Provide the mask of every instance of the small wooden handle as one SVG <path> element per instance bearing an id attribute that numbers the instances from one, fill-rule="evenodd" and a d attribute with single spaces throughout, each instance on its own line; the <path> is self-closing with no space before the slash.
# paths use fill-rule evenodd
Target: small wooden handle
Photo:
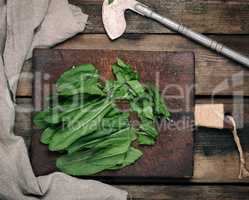
<path id="1" fill-rule="evenodd" d="M 195 125 L 198 126 L 211 128 L 224 129 L 233 129 L 233 126 L 231 122 L 225 116 L 224 105 L 222 104 L 197 104 L 195 107 Z"/>

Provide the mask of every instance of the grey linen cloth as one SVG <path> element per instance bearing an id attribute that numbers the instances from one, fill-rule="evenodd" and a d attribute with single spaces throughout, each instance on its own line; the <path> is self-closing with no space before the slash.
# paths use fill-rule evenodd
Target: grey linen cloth
<path id="1" fill-rule="evenodd" d="M 32 199 L 61 200 L 123 200 L 127 198 L 126 192 L 96 181 L 86 180 L 82 180 L 60 173 L 54 173 L 47 176 L 35 177 L 32 170 L 25 144 L 22 138 L 14 135 L 13 131 L 13 127 L 15 119 L 15 96 L 17 85 L 17 81 L 21 71 L 24 61 L 31 56 L 32 49 L 36 46 L 41 45 L 51 46 L 68 38 L 83 30 L 87 19 L 86 15 L 82 14 L 80 9 L 74 6 L 68 4 L 67 0 L 0 0 L 0 93 L 0 175 L 0 200 L 28 200 Z"/>

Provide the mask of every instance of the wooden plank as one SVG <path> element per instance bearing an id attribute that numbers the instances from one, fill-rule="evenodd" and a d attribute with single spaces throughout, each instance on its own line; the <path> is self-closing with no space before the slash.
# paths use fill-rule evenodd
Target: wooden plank
<path id="1" fill-rule="evenodd" d="M 140 0 L 151 7 L 160 14 L 185 25 L 199 32 L 208 33 L 245 34 L 249 33 L 249 27 L 247 22 L 249 21 L 249 0 L 244 1 L 228 0 L 224 1 L 224 0 L 207 1 L 201 0 L 183 0 L 179 1 L 171 0 Z M 82 11 L 90 16 L 85 33 L 104 33 L 101 16 L 102 0 L 70 0 L 69 2 L 81 7 Z M 141 16 L 128 12 L 126 16 L 127 22 L 127 33 L 170 33 L 171 31 L 155 22 L 153 23 L 149 20 Z"/>
<path id="2" fill-rule="evenodd" d="M 237 151 L 230 132 L 226 130 L 220 130 L 200 128 L 196 130 L 195 139 L 195 145 L 194 168 L 194 174 L 193 178 L 190 182 L 205 183 L 209 183 L 213 182 L 222 183 L 249 182 L 249 179 L 245 179 L 241 180 L 238 179 L 239 167 L 239 163 Z M 249 167 L 249 123 L 248 125 L 249 118 L 249 99 L 244 100 L 243 110 L 240 108 L 241 102 L 237 101 L 233 101 L 230 99 L 217 99 L 212 103 L 224 103 L 225 105 L 226 111 L 231 113 L 235 116 L 237 121 L 242 120 L 244 126 L 239 130 L 239 134 L 241 138 L 242 145 L 246 153 L 246 159 Z M 25 134 L 26 135 L 25 139 L 30 139 L 31 122 L 31 118 L 32 104 L 30 98 L 18 98 L 17 105 L 17 109 L 19 112 L 17 112 L 16 121 L 18 122 L 15 126 L 16 134 L 21 135 Z M 209 103 L 213 100 L 200 98 L 202 99 L 197 99 L 197 103 Z M 24 106 L 26 113 L 19 113 Z"/>
<path id="3" fill-rule="evenodd" d="M 242 95 L 249 96 L 249 70 L 245 69 L 241 65 L 237 64 L 232 61 L 206 49 L 180 36 L 176 35 L 128 35 L 125 37 L 116 41 L 112 42 L 108 39 L 106 35 L 98 34 L 94 35 L 84 34 L 75 37 L 60 45 L 56 48 L 71 49 L 113 49 L 140 50 L 171 51 L 191 51 L 195 52 L 196 64 L 196 73 L 195 77 L 196 81 L 196 95 Z M 224 43 L 238 51 L 249 55 L 249 51 L 247 47 L 249 46 L 249 36 L 212 36 L 212 38 Z M 17 96 L 32 96 L 32 80 L 31 67 L 30 63 L 26 63 L 23 70 L 25 72 L 22 76 L 17 93 Z"/>
<path id="4" fill-rule="evenodd" d="M 32 65 L 32 59 L 25 61 L 22 69 L 18 83 L 18 87 L 17 89 L 16 96 L 21 97 L 31 97 L 32 95 L 32 82 L 33 78 Z"/>
<path id="5" fill-rule="evenodd" d="M 128 191 L 129 195 L 129 200 L 176 200 L 174 199 L 181 200 L 198 200 L 202 199 L 209 200 L 247 200 L 249 195 L 249 190 L 248 186 L 233 186 L 211 185 L 213 186 L 207 185 L 208 186 L 186 185 L 149 185 L 143 186 L 145 185 L 117 185 L 118 188 Z"/>

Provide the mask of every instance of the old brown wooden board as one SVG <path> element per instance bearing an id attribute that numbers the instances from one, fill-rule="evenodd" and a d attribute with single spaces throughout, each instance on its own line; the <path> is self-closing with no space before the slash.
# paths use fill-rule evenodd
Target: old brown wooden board
<path id="1" fill-rule="evenodd" d="M 194 55 L 189 52 L 183 52 L 179 53 L 158 51 L 129 51 L 95 50 L 68 50 L 56 49 L 52 50 L 46 49 L 35 49 L 33 60 L 34 80 L 33 103 L 37 112 L 43 107 L 44 97 L 50 94 L 57 78 L 67 69 L 74 65 L 85 63 L 93 63 L 99 70 L 103 79 L 113 78 L 111 75 L 111 66 L 115 61 L 117 57 L 121 58 L 133 66 L 140 73 L 142 82 L 157 84 L 164 96 L 170 110 L 174 112 L 172 116 L 172 121 L 162 124 L 159 129 L 160 135 L 155 146 L 151 147 L 139 147 L 144 153 L 143 157 L 133 165 L 118 171 L 106 171 L 98 174 L 90 178 L 94 178 L 111 182 L 140 182 L 141 180 L 150 182 L 161 181 L 167 178 L 188 178 L 192 177 L 193 171 L 193 128 L 194 86 Z M 56 171 L 55 160 L 59 154 L 49 152 L 47 146 L 39 143 L 41 130 L 37 130 L 34 126 L 31 145 L 31 161 L 34 171 L 37 176 L 47 174 Z"/>

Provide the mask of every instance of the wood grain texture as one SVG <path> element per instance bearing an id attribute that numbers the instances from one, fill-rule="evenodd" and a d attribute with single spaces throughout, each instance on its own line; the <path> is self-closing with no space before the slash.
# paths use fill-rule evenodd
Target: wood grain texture
<path id="1" fill-rule="evenodd" d="M 248 186 L 234 186 L 228 185 L 230 186 L 215 185 L 211 186 L 209 185 L 205 186 L 187 185 L 172 185 L 164 186 L 166 185 L 151 186 L 153 185 L 148 186 L 136 185 L 138 186 L 117 185 L 117 187 L 128 191 L 129 195 L 128 200 L 247 200 L 249 195 L 249 191 Z"/>
<path id="2" fill-rule="evenodd" d="M 142 83 L 156 85 L 161 91 L 169 109 L 172 113 L 171 122 L 166 124 L 164 120 L 158 124 L 158 129 L 160 135 L 155 145 L 148 148 L 145 146 L 139 146 L 143 153 L 143 157 L 134 164 L 117 171 L 107 171 L 97 174 L 92 178 L 108 180 L 110 182 L 119 182 L 123 181 L 130 182 L 145 180 L 149 182 L 154 182 L 168 178 L 188 178 L 192 177 L 193 171 L 193 129 L 194 119 L 193 115 L 194 97 L 194 55 L 190 52 L 183 52 L 179 53 L 158 51 L 130 51 L 96 50 L 66 50 L 56 49 L 52 50 L 44 49 L 35 49 L 33 60 L 33 70 L 35 73 L 34 84 L 35 82 L 33 101 L 36 111 L 43 107 L 43 100 L 48 96 L 54 94 L 47 88 L 53 88 L 56 81 L 63 72 L 72 66 L 82 63 L 93 63 L 100 72 L 102 80 L 108 80 L 113 78 L 111 65 L 116 62 L 116 58 L 121 58 L 132 66 L 139 73 Z M 40 134 L 33 133 L 31 148 L 31 161 L 34 171 L 37 176 L 46 175 L 57 170 L 55 164 L 56 154 L 49 152 L 47 145 L 40 144 Z M 178 98 L 180 91 L 182 96 Z M 183 127 L 178 125 L 183 123 Z"/>
<path id="3" fill-rule="evenodd" d="M 57 48 L 66 49 L 118 49 L 134 50 L 177 51 L 191 51 L 195 52 L 196 64 L 195 78 L 196 80 L 196 95 L 226 95 L 230 96 L 234 94 L 239 95 L 249 96 L 249 70 L 248 70 L 228 59 L 223 57 L 179 36 L 175 35 L 129 35 L 112 43 L 105 35 L 99 34 L 90 35 L 85 33 L 84 35 L 79 35 L 72 39 L 62 44 L 57 46 Z M 238 51 L 249 55 L 248 45 L 249 47 L 249 36 L 212 36 L 212 38 L 224 43 Z M 32 80 L 31 65 L 27 62 L 23 70 L 24 74 L 20 81 L 17 96 L 32 96 Z"/>
<path id="4" fill-rule="evenodd" d="M 195 139 L 194 172 L 193 179 L 189 182 L 204 183 L 230 183 L 241 182 L 249 183 L 249 179 L 238 180 L 239 164 L 238 154 L 231 133 L 226 130 L 221 130 L 201 128 L 196 130 Z M 241 104 L 237 101 L 233 101 L 230 99 L 224 99 L 212 100 L 207 98 L 196 99 L 196 104 L 203 104 L 212 102 L 215 103 L 224 103 L 226 111 L 229 113 L 233 113 L 236 117 L 237 121 L 244 121 L 239 131 L 239 135 L 242 141 L 242 146 L 246 153 L 246 159 L 249 167 L 249 123 L 248 125 L 249 117 L 249 100 L 244 100 L 243 109 L 237 109 Z M 23 136 L 26 141 L 30 141 L 31 135 L 31 121 L 32 103 L 30 98 L 17 98 L 17 112 L 16 119 L 17 123 L 15 125 L 16 134 Z"/>
<path id="5" fill-rule="evenodd" d="M 183 0 L 179 1 L 171 0 L 140 0 L 140 1 L 151 7 L 160 14 L 185 25 L 197 31 L 204 33 L 208 33 L 245 34 L 249 33 L 249 27 L 248 23 L 249 19 L 249 1 L 223 0 L 208 1 L 200 0 Z M 89 21 L 85 31 L 87 33 L 104 33 L 101 16 L 102 0 L 69 0 L 70 3 L 80 6 L 83 12 L 90 15 Z M 127 24 L 127 33 L 171 33 L 171 31 L 155 22 L 152 21 L 128 11 L 126 16 Z"/>

